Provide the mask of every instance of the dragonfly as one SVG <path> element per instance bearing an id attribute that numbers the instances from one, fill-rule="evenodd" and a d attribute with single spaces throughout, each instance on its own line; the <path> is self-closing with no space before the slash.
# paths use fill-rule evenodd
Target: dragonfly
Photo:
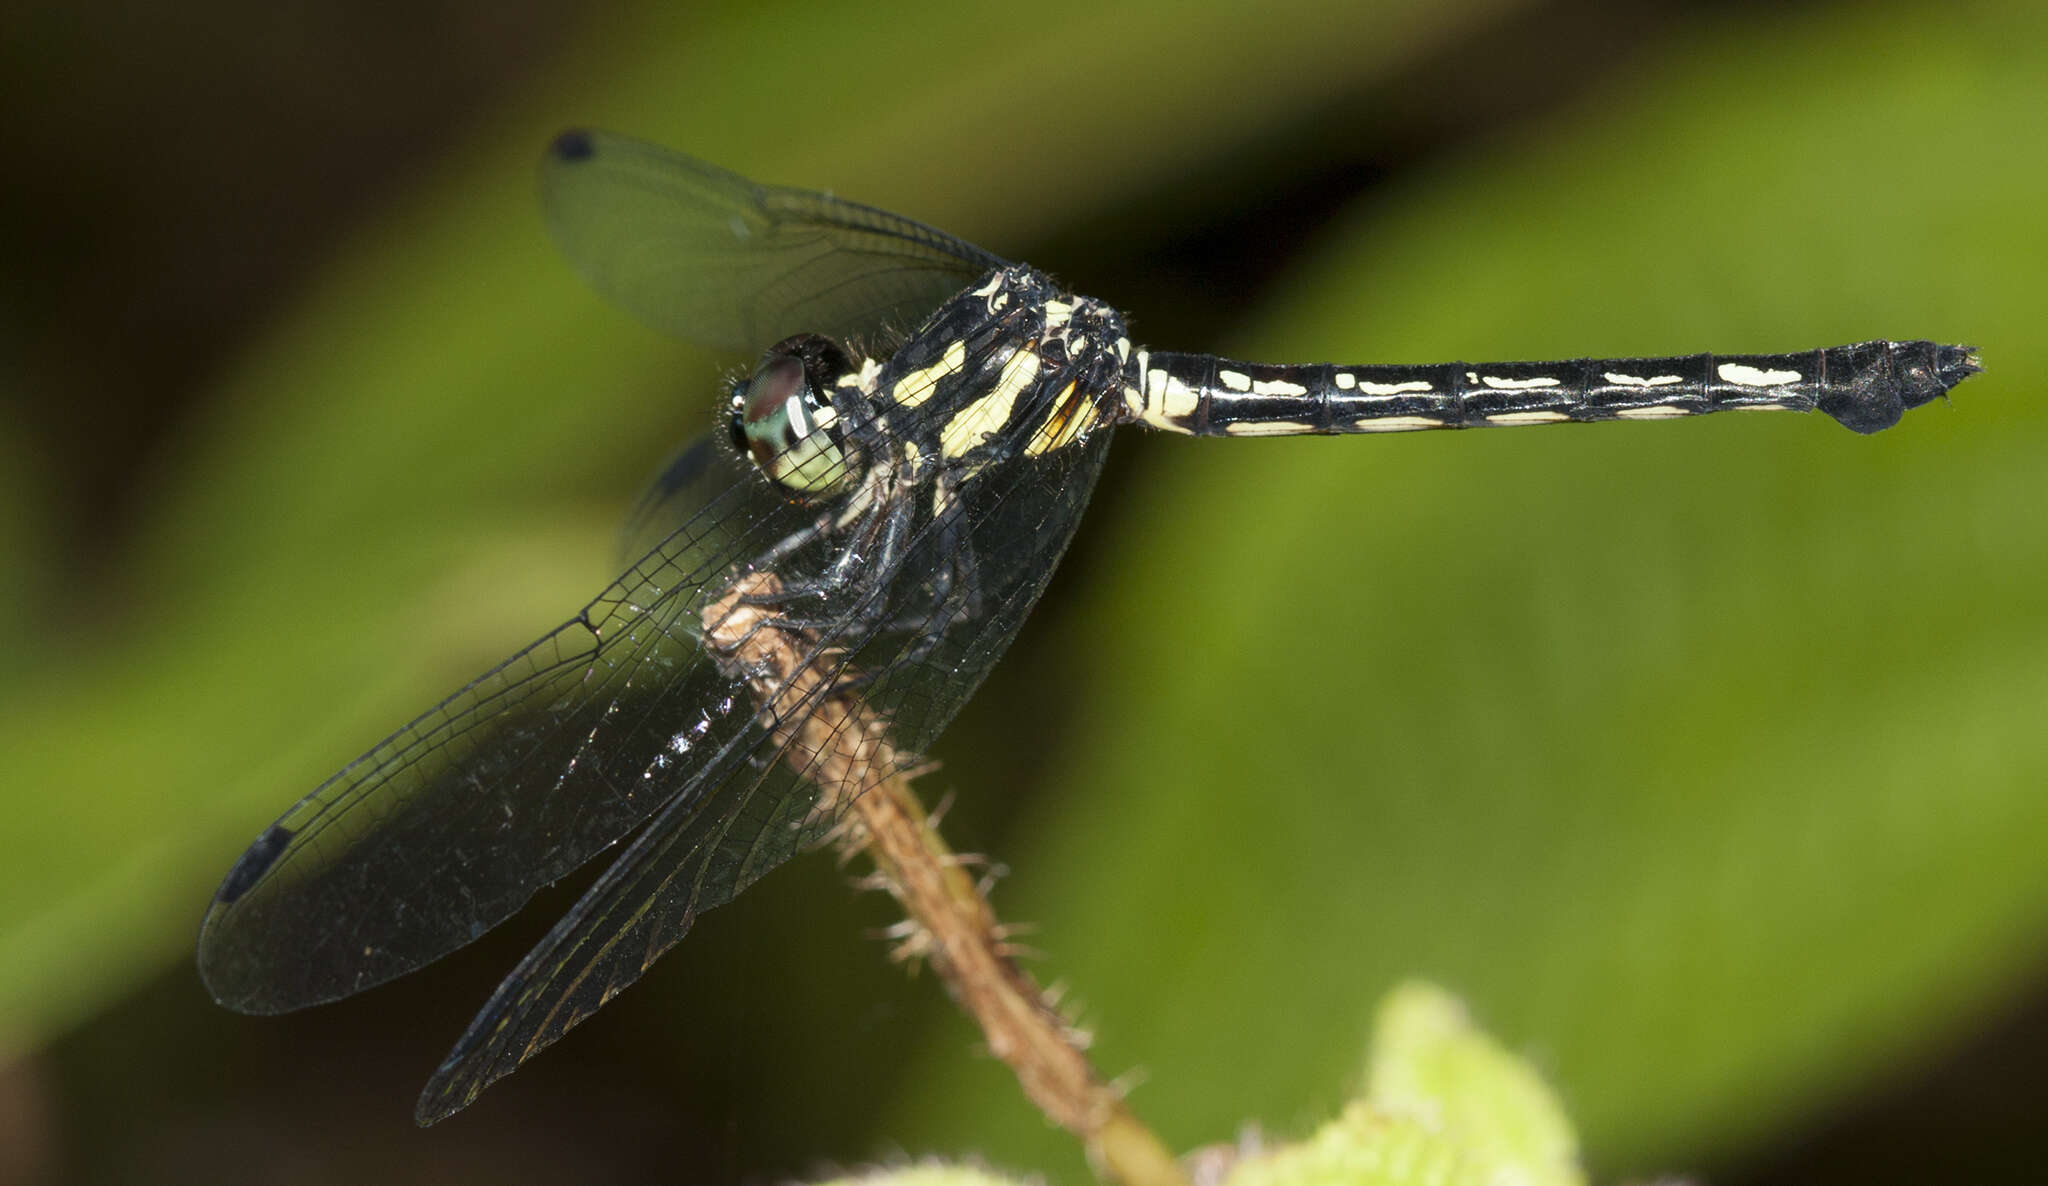
<path id="1" fill-rule="evenodd" d="M 660 332 L 756 360 L 722 387 L 720 424 L 674 456 L 628 519 L 624 573 L 567 621 L 393 733 L 286 810 L 232 866 L 206 909 L 197 966 L 216 1001 L 243 1013 L 274 1014 L 343 998 L 433 963 L 510 917 L 538 891 L 619 847 L 585 892 L 500 984 L 425 1086 L 415 1115 L 425 1125 L 453 1114 L 634 982 L 708 910 L 831 833 L 847 804 L 819 789 L 847 718 L 881 722 L 883 777 L 916 765 L 1012 641 L 1071 540 L 1118 427 L 1200 436 L 1340 434 L 1683 417 L 1730 410 L 1817 411 L 1860 433 L 1882 430 L 1980 369 L 1972 347 L 1884 339 L 1797 353 L 1410 365 L 1275 365 L 1134 346 L 1117 309 L 1063 289 L 1041 272 L 904 217 L 813 191 L 762 185 L 694 158 L 616 135 L 574 130 L 555 139 L 541 165 L 543 203 L 554 238 L 590 286 Z M 803 649 L 794 665 L 766 672 L 734 632 L 738 621 Z"/>

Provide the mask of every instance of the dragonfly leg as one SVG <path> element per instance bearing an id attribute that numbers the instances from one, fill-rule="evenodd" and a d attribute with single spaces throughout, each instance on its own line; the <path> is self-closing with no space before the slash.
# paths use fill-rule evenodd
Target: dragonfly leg
<path id="1" fill-rule="evenodd" d="M 902 614 L 893 621 L 888 629 L 918 636 L 909 657 L 914 660 L 924 658 L 956 623 L 977 618 L 981 612 L 981 588 L 971 540 L 967 534 L 964 514 L 958 505 L 949 502 L 937 517 L 933 530 L 937 558 L 931 582 L 929 602 L 925 607 Z"/>
<path id="2" fill-rule="evenodd" d="M 741 604 L 778 608 L 800 599 L 822 599 L 843 591 L 853 584 L 859 556 L 871 547 L 876 537 L 886 526 L 880 511 L 864 516 L 852 539 L 841 547 L 835 559 L 815 578 L 787 581 L 771 593 L 750 593 L 742 596 Z M 821 517 L 816 523 L 792 534 L 765 552 L 751 564 L 754 571 L 775 572 L 783 562 L 806 546 L 829 535 L 832 525 L 830 517 Z"/>
<path id="3" fill-rule="evenodd" d="M 774 624 L 790 629 L 812 632 L 830 641 L 869 634 L 887 613 L 886 594 L 902 564 L 903 546 L 913 522 L 913 503 L 901 497 L 882 500 L 858 521 L 849 539 L 839 545 L 837 555 L 816 577 L 780 584 L 774 592 L 744 594 L 740 603 L 775 610 Z M 822 603 L 829 599 L 839 599 L 846 608 L 829 612 L 819 608 L 806 613 L 788 613 L 794 601 L 805 600 Z M 756 571 L 774 571 L 764 563 L 756 563 Z"/>

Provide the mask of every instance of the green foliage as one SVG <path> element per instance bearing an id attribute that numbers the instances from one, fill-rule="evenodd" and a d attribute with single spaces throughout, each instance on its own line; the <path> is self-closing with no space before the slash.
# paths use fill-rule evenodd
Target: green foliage
<path id="1" fill-rule="evenodd" d="M 977 1167 L 931 1162 L 895 1169 L 888 1169 L 829 1179 L 819 1186 L 1015 1186 L 1017 1180 Z"/>
<path id="2" fill-rule="evenodd" d="M 1382 1001 L 1376 1023 L 1363 1103 L 1368 1117 L 1403 1117 L 1459 1149 L 1461 1159 L 1483 1181 L 1510 1175 L 1515 1181 L 1563 1186 L 1581 1182 L 1575 1138 L 1562 1106 L 1531 1066 L 1511 1056 L 1471 1023 L 1459 1001 L 1433 986 L 1413 982 L 1397 988 Z"/>
<path id="3" fill-rule="evenodd" d="M 1471 1023 L 1459 1001 L 1431 985 L 1411 983 L 1397 987 L 1380 1003 L 1363 1092 L 1305 1140 L 1268 1147 L 1264 1138 L 1247 1135 L 1235 1148 L 1204 1150 L 1193 1159 L 1226 1164 L 1223 1186 L 1581 1186 L 1585 1180 L 1576 1163 L 1574 1136 L 1559 1100 L 1529 1064 L 1507 1052 Z M 1011 1180 L 974 1167 L 928 1163 L 831 1180 L 823 1186 L 1000 1186 Z"/>
<path id="4" fill-rule="evenodd" d="M 1228 1186 L 1470 1186 L 1509 1182 L 1538 1186 L 1580 1186 L 1585 1180 L 1576 1163 L 1574 1137 L 1559 1101 L 1530 1066 L 1509 1054 L 1470 1023 L 1458 1001 L 1432 986 L 1412 982 L 1396 989 L 1381 1003 L 1364 1094 L 1307 1140 L 1246 1161 L 1226 1178 Z"/>

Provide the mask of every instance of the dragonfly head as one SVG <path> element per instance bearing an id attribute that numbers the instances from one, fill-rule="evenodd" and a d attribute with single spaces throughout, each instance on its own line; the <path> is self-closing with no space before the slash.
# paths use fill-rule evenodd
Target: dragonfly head
<path id="1" fill-rule="evenodd" d="M 834 380 L 853 369 L 846 354 L 837 344 L 820 335 L 807 334 L 790 337 L 770 348 L 749 377 L 735 381 L 731 389 L 731 430 L 733 443 L 769 478 L 794 497 L 807 501 L 829 497 L 847 488 L 854 477 L 844 431 L 826 394 Z"/>

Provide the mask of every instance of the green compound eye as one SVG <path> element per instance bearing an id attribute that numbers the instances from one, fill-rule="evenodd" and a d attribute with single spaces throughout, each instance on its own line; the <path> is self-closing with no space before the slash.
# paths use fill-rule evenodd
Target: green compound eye
<path id="1" fill-rule="evenodd" d="M 732 393 L 732 429 L 734 442 L 770 479 L 801 497 L 816 498 L 838 492 L 848 484 L 850 476 L 832 407 L 818 396 L 816 387 L 809 379 L 803 359 L 778 347 L 766 356 L 749 381 L 735 384 Z"/>

